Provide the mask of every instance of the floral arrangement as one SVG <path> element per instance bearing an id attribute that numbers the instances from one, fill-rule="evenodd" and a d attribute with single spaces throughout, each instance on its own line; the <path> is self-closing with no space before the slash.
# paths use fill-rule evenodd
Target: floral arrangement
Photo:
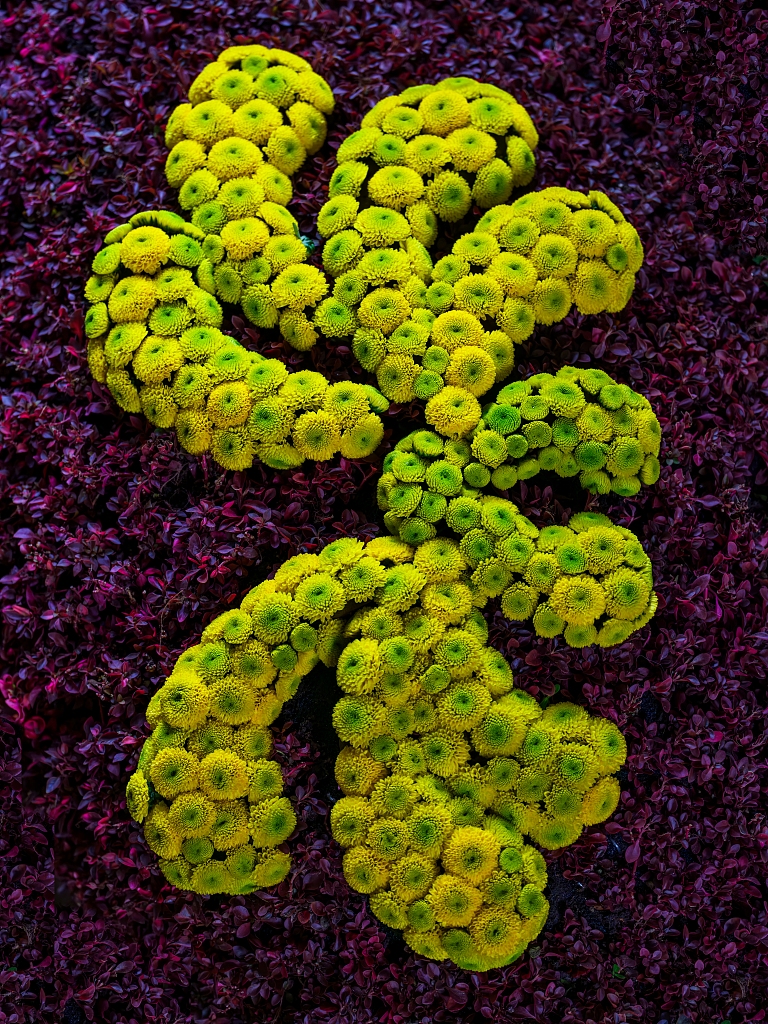
<path id="1" fill-rule="evenodd" d="M 0 1007 L 10 1017 L 26 1004 L 65 1024 L 162 1016 L 177 1020 L 312 1016 L 432 1018 L 439 1008 L 459 1022 L 506 1012 L 552 1019 L 751 1020 L 760 1017 L 765 980 L 760 821 L 764 653 L 757 583 L 765 574 L 765 524 L 761 521 L 766 403 L 761 327 L 766 196 L 761 55 L 768 26 L 763 11 L 730 5 L 637 7 L 530 5 L 520 12 L 482 1 L 470 10 L 419 2 L 386 19 L 375 5 L 278 6 L 188 5 L 181 20 L 166 8 L 51 3 L 16 7 L 4 21 L 4 270 L 3 569 L 5 798 L 0 860 L 7 892 L 7 961 Z M 124 788 L 145 737 L 143 710 L 178 656 L 213 618 L 296 551 L 318 551 L 341 533 L 367 540 L 379 531 L 371 480 L 381 458 L 310 463 L 285 474 L 260 464 L 235 476 L 180 450 L 173 429 L 155 429 L 142 413 L 124 414 L 84 364 L 81 298 L 91 259 L 108 230 L 148 206 L 182 211 L 164 177 L 163 127 L 203 64 L 246 30 L 267 47 L 287 45 L 332 82 L 336 103 L 328 145 L 302 167 L 290 209 L 311 238 L 339 142 L 381 96 L 458 72 L 501 84 L 526 105 L 542 135 L 534 183 L 606 190 L 639 230 L 647 254 L 630 305 L 620 314 L 570 315 L 515 346 L 516 379 L 563 365 L 598 366 L 650 399 L 664 430 L 659 483 L 626 500 L 614 493 L 589 500 L 578 482 L 545 470 L 510 493 L 538 527 L 566 522 L 570 510 L 596 507 L 636 533 L 653 559 L 660 610 L 648 627 L 608 652 L 535 638 L 531 626 L 489 615 L 492 642 L 508 659 L 519 685 L 542 701 L 569 700 L 620 724 L 632 754 L 619 776 L 623 799 L 611 819 L 548 860 L 550 915 L 542 932 L 513 967 L 473 975 L 412 954 L 342 877 L 342 851 L 331 835 L 327 809 L 333 802 L 332 671 L 320 666 L 269 730 L 298 822 L 289 878 L 255 897 L 203 897 L 168 886 L 138 826 L 126 824 Z M 337 382 L 348 375 L 351 338 L 289 357 Z M 226 323 L 239 309 L 221 302 L 227 333 L 274 357 L 283 347 L 274 333 Z M 423 423 L 416 403 L 381 417 L 396 441 Z M 447 251 L 466 225 L 446 225 Z"/>
<path id="2" fill-rule="evenodd" d="M 427 401 L 426 420 L 445 436 L 466 436 L 481 420 L 478 398 L 509 376 L 514 365 L 514 344 L 528 338 L 536 325 L 562 320 L 574 302 L 581 313 L 621 310 L 630 298 L 644 252 L 638 235 L 607 195 L 552 187 L 506 204 L 513 189 L 529 183 L 535 171 L 536 129 L 524 108 L 500 88 L 463 77 L 417 87 L 381 101 L 338 149 L 327 201 L 318 217 L 326 275 L 307 262 L 308 251 L 286 206 L 292 198 L 291 176 L 323 145 L 333 93 L 307 62 L 282 50 L 244 46 L 228 48 L 190 86 L 189 103 L 176 107 L 168 123 L 166 174 L 191 222 L 168 211 L 140 214 L 108 233 L 84 292 L 90 305 L 85 324 L 91 370 L 127 412 L 142 412 L 158 427 L 174 427 L 183 447 L 194 455 L 209 451 L 225 470 L 247 469 L 257 460 L 275 469 L 297 468 L 305 459 L 367 458 L 383 439 L 380 414 L 391 402 Z M 356 389 L 342 416 L 323 406 L 321 381 L 314 377 L 308 402 L 282 392 L 279 366 L 251 368 L 259 358 L 220 332 L 224 304 L 236 305 L 260 329 L 276 329 L 299 352 L 312 348 L 320 337 L 349 338 L 361 367 L 376 373 L 378 388 Z M 588 465 L 544 455 L 544 467 L 572 474 L 579 466 L 583 485 L 601 492 L 612 486 L 594 452 Z M 440 225 L 463 221 L 473 202 L 488 212 L 434 264 L 430 252 L 440 240 Z M 495 474 L 504 489 L 533 468 L 535 459 Z M 636 484 L 635 471 L 618 474 L 625 492 Z M 602 444 L 607 427 L 585 436 Z"/>
<path id="3" fill-rule="evenodd" d="M 621 310 L 631 295 L 644 252 L 637 233 L 604 193 L 551 188 L 505 203 L 534 174 L 537 134 L 526 111 L 504 91 L 460 77 L 382 100 L 339 148 L 328 200 L 318 216 L 325 269 L 334 284 L 310 264 L 288 204 L 291 174 L 323 143 L 333 95 L 306 62 L 281 51 L 240 45 L 205 68 L 169 121 L 167 175 L 193 223 L 167 211 L 138 215 L 108 234 L 86 287 L 90 363 L 126 407 L 175 430 L 188 452 L 210 451 L 225 469 L 247 469 L 256 458 L 277 469 L 296 468 L 306 459 L 368 456 L 379 446 L 387 403 L 424 399 L 427 429 L 409 433 L 385 459 L 377 497 L 392 537 L 363 543 L 350 537 L 293 558 L 205 630 L 200 644 L 186 651 L 146 709 L 151 731 L 127 788 L 128 804 L 169 883 L 203 894 L 242 894 L 280 882 L 290 869 L 290 855 L 279 849 L 297 825 L 277 763 L 271 760 L 269 727 L 318 661 L 335 668 L 342 692 L 332 719 L 342 747 L 335 770 L 344 797 L 331 812 L 331 832 L 345 849 L 344 876 L 384 924 L 401 930 L 415 953 L 483 971 L 513 962 L 539 933 L 548 913 L 545 861 L 524 837 L 549 850 L 568 845 L 615 810 L 621 793 L 613 775 L 627 755 L 619 729 L 567 703 L 545 710 L 513 685 L 509 664 L 486 644 L 488 629 L 480 609 L 497 597 L 507 619 L 532 620 L 536 633 L 577 647 L 618 645 L 650 620 L 657 606 L 650 561 L 633 534 L 598 514 L 579 513 L 566 525 L 539 530 L 507 499 L 488 495 L 548 468 L 595 491 L 631 495 L 658 479 L 660 428 L 647 400 L 601 371 L 567 367 L 508 385 L 483 409 L 477 399 L 512 372 L 515 343 L 566 315 L 573 300 L 581 313 Z M 324 337 L 353 336 L 353 351 L 381 389 L 288 369 L 222 335 L 219 300 L 238 304 L 254 325 L 280 331 L 300 351 Z M 441 224 L 461 222 L 474 202 L 488 211 L 433 264 Z M 461 541 L 437 535 L 442 521 Z"/>

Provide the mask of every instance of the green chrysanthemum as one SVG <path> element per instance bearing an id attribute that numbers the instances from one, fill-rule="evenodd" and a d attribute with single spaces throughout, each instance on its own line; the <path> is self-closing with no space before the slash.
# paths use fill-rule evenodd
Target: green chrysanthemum
<path id="1" fill-rule="evenodd" d="M 332 836 L 344 847 L 350 847 L 360 845 L 365 841 L 368 831 L 374 820 L 374 813 L 370 806 L 369 801 L 361 797 L 344 797 L 332 807 L 330 820 Z"/>
<path id="2" fill-rule="evenodd" d="M 552 607 L 557 615 L 569 624 L 579 626 L 590 625 L 604 612 L 606 604 L 606 594 L 601 585 L 590 576 L 575 576 L 573 577 L 562 577 L 555 582 L 550 601 Z"/>
<path id="3" fill-rule="evenodd" d="M 126 802 L 129 813 L 135 821 L 142 822 L 146 817 L 149 811 L 149 790 L 146 777 L 142 770 L 137 770 L 131 777 L 126 788 Z"/>
<path id="4" fill-rule="evenodd" d="M 164 798 L 171 799 L 182 793 L 194 790 L 198 783 L 198 761 L 194 756 L 185 750 L 174 746 L 160 750 L 153 760 L 149 770 L 149 777 L 156 791 Z"/>
<path id="5" fill-rule="evenodd" d="M 451 776 L 469 759 L 469 746 L 463 738 L 457 734 L 442 730 L 437 730 L 426 735 L 423 739 L 422 744 L 428 771 L 444 778 Z"/>
<path id="6" fill-rule="evenodd" d="M 620 800 L 621 790 L 618 781 L 614 778 L 602 778 L 595 785 L 584 793 L 581 810 L 581 819 L 586 826 L 597 824 L 605 820 L 613 814 Z"/>
<path id="7" fill-rule="evenodd" d="M 319 572 L 315 573 L 303 580 L 296 589 L 295 596 L 296 606 L 302 616 L 313 622 L 318 621 L 325 621 L 333 617 L 345 606 L 347 598 L 342 583 L 331 574 Z"/>
<path id="8" fill-rule="evenodd" d="M 626 760 L 627 746 L 625 739 L 615 724 L 606 720 L 592 720 L 591 725 L 591 745 L 597 758 L 600 774 L 609 774 L 619 770 Z"/>
<path id="9" fill-rule="evenodd" d="M 258 847 L 274 847 L 285 841 L 295 828 L 297 819 L 289 800 L 283 797 L 278 797 L 265 800 L 253 806 L 250 813 L 250 820 L 249 825 L 254 844 Z"/>
<path id="10" fill-rule="evenodd" d="M 473 745 L 477 752 L 486 757 L 509 756 L 515 754 L 519 749 L 525 736 L 525 724 L 514 715 L 493 705 L 487 715 L 472 731 L 472 739 Z"/>
<path id="11" fill-rule="evenodd" d="M 206 756 L 200 763 L 199 770 L 200 787 L 211 800 L 236 800 L 248 791 L 248 780 L 245 762 L 230 750 L 217 750 Z"/>

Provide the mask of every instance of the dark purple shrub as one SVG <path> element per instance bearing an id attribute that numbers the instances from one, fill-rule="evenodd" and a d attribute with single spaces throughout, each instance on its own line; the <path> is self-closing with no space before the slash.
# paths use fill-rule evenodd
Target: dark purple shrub
<path id="1" fill-rule="evenodd" d="M 0 471 L 3 642 L 1 671 L 0 1020 L 333 1022 L 383 1021 L 744 1022 L 765 1019 L 766 963 L 766 576 L 768 469 L 764 242 L 766 13 L 747 3 L 537 4 L 464 3 L 159 4 L 9 3 L 0 34 L 0 197 L 3 437 Z M 598 505 L 641 535 L 653 559 L 663 605 L 648 629 L 609 655 L 544 642 L 498 618 L 492 638 L 512 658 L 519 683 L 541 698 L 562 693 L 619 722 L 631 743 L 623 802 L 615 818 L 551 860 L 552 915 L 538 946 L 515 967 L 478 977 L 415 959 L 368 914 L 365 901 L 347 888 L 327 824 L 334 739 L 326 721 L 333 680 L 320 677 L 281 720 L 279 750 L 300 816 L 293 874 L 275 891 L 237 900 L 179 894 L 166 885 L 125 810 L 123 787 L 141 740 L 145 702 L 182 647 L 219 611 L 296 550 L 345 532 L 373 536 L 371 485 L 377 463 L 340 463 L 287 476 L 260 469 L 233 476 L 186 455 L 140 419 L 121 415 L 85 369 L 80 296 L 84 273 L 105 229 L 142 207 L 174 202 L 164 183 L 162 126 L 198 69 L 224 45 L 246 39 L 284 46 L 306 55 L 332 84 L 339 102 L 330 141 L 333 148 L 377 98 L 414 82 L 462 73 L 499 82 L 526 103 L 543 135 L 536 184 L 603 189 L 617 197 L 646 242 L 647 260 L 632 304 L 621 315 L 569 319 L 536 335 L 521 351 L 520 373 L 591 361 L 649 395 L 665 428 L 662 480 L 632 500 Z M 512 494 L 542 525 L 585 505 L 578 488 L 540 484 Z M 295 210 L 310 237 L 333 163 L 329 147 L 301 173 Z M 348 376 L 351 354 L 340 345 L 310 354 L 317 367 L 337 378 Z M 401 410 L 388 418 L 396 437 L 416 411 Z"/>

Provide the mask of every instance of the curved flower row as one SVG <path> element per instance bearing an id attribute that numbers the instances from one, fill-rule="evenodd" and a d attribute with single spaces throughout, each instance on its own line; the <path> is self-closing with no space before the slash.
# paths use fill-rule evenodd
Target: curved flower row
<path id="1" fill-rule="evenodd" d="M 475 604 L 481 607 L 490 599 L 499 599 L 503 614 L 512 621 L 532 620 L 537 635 L 550 638 L 563 634 L 568 646 L 582 647 L 597 643 L 604 648 L 620 644 L 649 621 L 657 607 L 650 560 L 633 533 L 597 513 L 579 513 L 571 517 L 567 526 L 552 526 L 540 531 L 527 520 L 510 512 L 510 504 L 502 499 L 474 496 L 469 488 L 461 488 L 461 469 L 454 456 L 459 445 L 448 442 L 440 458 L 430 460 L 419 453 L 436 448 L 440 438 L 428 431 L 418 431 L 406 438 L 400 448 L 387 457 L 389 467 L 379 482 L 378 501 L 389 529 L 406 542 L 421 545 L 437 535 L 435 523 L 443 519 L 450 530 L 461 537 L 460 552 L 472 571 L 471 581 L 476 589 Z"/>
<path id="2" fill-rule="evenodd" d="M 371 455 L 383 437 L 383 426 L 377 413 L 387 409 L 389 403 L 374 387 L 345 382 L 330 385 L 325 377 L 309 370 L 290 374 L 282 362 L 251 352 L 220 330 L 223 317 L 221 305 L 199 282 L 206 258 L 220 242 L 217 236 L 207 235 L 169 211 L 138 215 L 106 236 L 107 245 L 96 256 L 85 294 L 92 303 L 84 319 L 92 373 L 107 384 L 121 407 L 130 412 L 142 412 L 158 427 L 174 427 L 182 447 L 196 455 L 210 450 L 218 463 L 229 470 L 248 469 L 256 458 L 276 469 L 294 468 L 306 459 L 330 459 L 338 452 L 351 459 Z M 267 244 L 260 261 L 279 267 L 281 235 Z M 271 204 L 275 218 L 293 219 L 285 209 Z"/>
<path id="3" fill-rule="evenodd" d="M 327 129 L 326 117 L 335 107 L 331 89 L 306 60 L 284 50 L 248 45 L 231 47 L 221 53 L 216 61 L 206 66 L 189 88 L 189 101 L 173 109 L 164 138 L 170 149 L 166 164 L 166 175 L 170 186 L 180 189 L 179 206 L 192 212 L 192 221 L 207 234 L 219 234 L 228 222 L 256 215 L 265 199 L 285 207 L 292 197 L 291 177 L 302 166 L 308 154 L 316 153 L 325 140 Z"/>
<path id="4" fill-rule="evenodd" d="M 585 490 L 631 496 L 638 492 L 642 484 L 653 485 L 659 477 L 660 425 L 647 400 L 626 385 L 618 385 L 602 370 L 564 367 L 555 374 L 541 373 L 506 386 L 497 394 L 496 401 L 481 409 L 454 392 L 451 402 L 433 400 L 427 404 L 426 419 L 452 438 L 449 442 L 431 431 L 418 431 L 417 459 L 404 482 L 421 484 L 426 490 L 452 496 L 468 489 L 482 490 L 490 484 L 502 491 L 547 469 L 563 478 L 577 476 Z M 458 469 L 438 487 L 435 469 L 430 468 L 434 461 L 451 463 Z M 397 443 L 397 450 L 410 451 L 413 434 Z M 384 459 L 385 478 L 393 461 L 392 453 Z"/>

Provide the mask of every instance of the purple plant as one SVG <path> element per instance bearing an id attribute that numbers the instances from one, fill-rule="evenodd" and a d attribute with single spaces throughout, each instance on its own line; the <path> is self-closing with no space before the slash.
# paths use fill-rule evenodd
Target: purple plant
<path id="1" fill-rule="evenodd" d="M 3 437 L 0 467 L 3 638 L 0 869 L 0 1020 L 358 1022 L 499 1021 L 761 1021 L 766 985 L 765 673 L 768 528 L 766 524 L 765 154 L 759 147 L 768 90 L 760 73 L 768 31 L 765 11 L 743 3 L 552 4 L 293 4 L 143 5 L 56 1 L 8 5 L 0 36 L 0 199 Z M 124 807 L 124 785 L 140 744 L 145 703 L 186 640 L 287 557 L 344 533 L 368 538 L 379 532 L 370 485 L 379 463 L 343 461 L 286 475 L 258 468 L 233 476 L 178 450 L 170 434 L 152 430 L 141 417 L 122 416 L 85 367 L 81 304 L 83 272 L 107 228 L 146 205 L 173 205 L 164 180 L 162 126 L 199 68 L 225 45 L 247 40 L 301 52 L 332 83 L 338 102 L 328 147 L 299 173 L 294 208 L 310 238 L 332 166 L 332 149 L 378 98 L 413 83 L 461 73 L 499 82 L 525 103 L 541 132 L 536 184 L 608 189 L 637 226 L 648 252 L 632 302 L 621 314 L 584 321 L 574 314 L 521 346 L 519 375 L 570 363 L 599 366 L 649 396 L 665 430 L 661 481 L 632 499 L 589 502 L 641 536 L 653 560 L 662 605 L 651 626 L 611 653 L 573 650 L 495 620 L 491 639 L 512 661 L 518 683 L 540 699 L 560 693 L 619 723 L 631 748 L 618 815 L 550 861 L 552 915 L 536 949 L 507 970 L 475 976 L 414 958 L 376 922 L 344 881 L 327 820 L 335 751 L 323 734 L 323 682 L 283 719 L 277 748 L 300 819 L 294 871 L 278 890 L 252 897 L 202 899 L 167 887 Z M 546 525 L 585 505 L 582 492 L 538 479 L 513 491 L 524 512 Z M 320 345 L 307 356 L 269 351 L 338 378 L 364 379 L 346 346 Z M 400 435 L 416 412 L 403 407 L 384 421 Z M 258 331 L 233 320 L 234 335 L 257 343 Z"/>

